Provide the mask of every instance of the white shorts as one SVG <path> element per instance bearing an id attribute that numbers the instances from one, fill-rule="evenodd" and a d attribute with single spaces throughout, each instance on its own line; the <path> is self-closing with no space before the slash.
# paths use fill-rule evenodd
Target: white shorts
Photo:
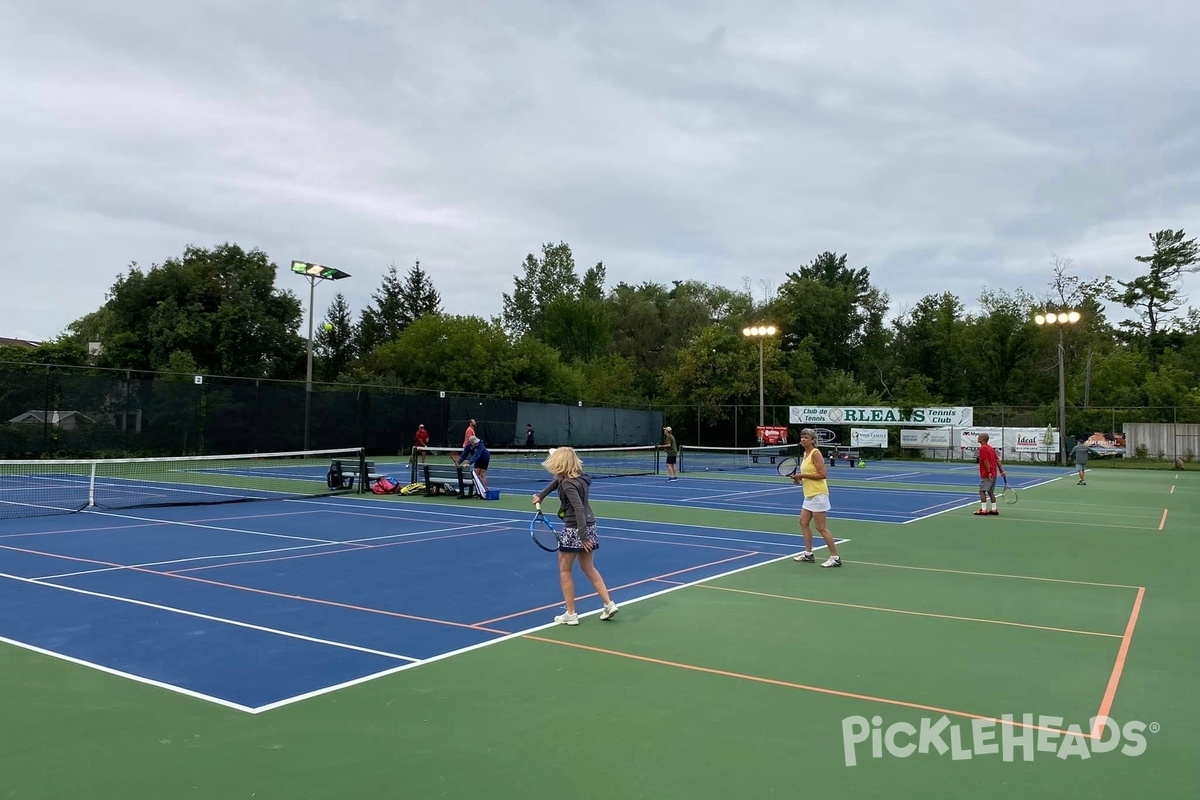
<path id="1" fill-rule="evenodd" d="M 826 512 L 830 510 L 831 506 L 828 494 L 822 494 L 804 498 L 802 509 L 814 512 Z"/>

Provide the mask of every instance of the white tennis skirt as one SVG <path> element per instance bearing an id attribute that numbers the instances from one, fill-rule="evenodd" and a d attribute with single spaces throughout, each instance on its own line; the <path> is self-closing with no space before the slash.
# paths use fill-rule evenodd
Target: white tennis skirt
<path id="1" fill-rule="evenodd" d="M 828 512 L 831 508 L 830 500 L 828 494 L 820 494 L 814 496 L 805 498 L 802 507 L 805 510 L 813 512 Z"/>

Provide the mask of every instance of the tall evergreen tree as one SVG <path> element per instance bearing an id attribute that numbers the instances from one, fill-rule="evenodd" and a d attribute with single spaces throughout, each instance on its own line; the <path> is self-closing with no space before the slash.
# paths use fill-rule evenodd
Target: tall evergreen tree
<path id="1" fill-rule="evenodd" d="M 1129 282 L 1117 281 L 1123 291 L 1116 292 L 1113 299 L 1125 306 L 1138 312 L 1139 319 L 1120 322 L 1130 340 L 1144 346 L 1154 364 L 1165 348 L 1166 315 L 1178 310 L 1185 299 L 1182 294 L 1182 273 L 1198 271 L 1194 267 L 1200 260 L 1200 247 L 1195 238 L 1186 241 L 1184 230 L 1162 230 L 1150 236 L 1154 251 L 1152 255 L 1135 257 L 1137 261 L 1150 265 L 1148 273 Z"/>
<path id="2" fill-rule="evenodd" d="M 518 337 L 528 335 L 538 339 L 543 339 L 546 309 L 554 300 L 564 296 L 577 296 L 581 281 L 576 273 L 574 258 L 569 245 L 561 242 L 557 245 L 543 244 L 541 259 L 529 253 L 524 260 L 524 276 L 514 278 L 514 292 L 503 294 L 502 324 L 509 333 Z M 593 291 L 596 281 L 603 278 L 602 265 L 589 271 L 589 292 Z"/>
<path id="3" fill-rule="evenodd" d="M 400 311 L 400 321 L 402 330 L 424 315 L 441 313 L 441 299 L 428 273 L 421 269 L 419 260 L 408 272 L 402 288 L 402 305 Z"/>
<path id="4" fill-rule="evenodd" d="M 343 294 L 338 293 L 334 297 L 325 315 L 325 322 L 333 326 L 328 330 L 323 323 L 315 333 L 315 350 L 320 360 L 320 373 L 324 381 L 334 381 L 342 374 L 355 356 L 355 330 L 349 307 Z"/>
<path id="5" fill-rule="evenodd" d="M 387 273 L 383 276 L 379 289 L 372 293 L 373 302 L 363 309 L 358 326 L 356 346 L 359 353 L 364 356 L 370 353 L 377 347 L 398 337 L 404 327 L 404 289 L 398 277 L 395 264 L 389 266 Z"/>

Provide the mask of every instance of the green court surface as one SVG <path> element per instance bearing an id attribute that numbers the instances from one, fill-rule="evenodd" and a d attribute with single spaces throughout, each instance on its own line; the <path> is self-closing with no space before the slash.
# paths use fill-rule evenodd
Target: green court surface
<path id="1" fill-rule="evenodd" d="M 0 798 L 343 800 L 350 798 L 891 798 L 1111 797 L 1194 798 L 1200 791 L 1195 752 L 1200 745 L 1199 592 L 1193 575 L 1200 551 L 1200 473 L 1097 469 L 1082 488 L 1070 476 L 1026 491 L 997 517 L 978 518 L 966 508 L 904 525 L 833 521 L 845 567 L 830 570 L 785 559 L 624 605 L 613 623 L 586 616 L 578 628 L 550 628 L 259 714 L 247 714 L 0 643 Z M 597 502 L 600 520 L 637 519 L 798 532 L 793 518 Z M 1109 752 L 1093 752 L 1092 719 L 1101 714 L 1134 731 Z M 924 725 L 939 727 L 921 751 L 898 755 Z M 499 502 L 526 512 L 528 498 L 512 496 Z M 1036 729 L 994 722 L 1006 716 Z M 864 740 L 847 746 L 844 730 Z"/>

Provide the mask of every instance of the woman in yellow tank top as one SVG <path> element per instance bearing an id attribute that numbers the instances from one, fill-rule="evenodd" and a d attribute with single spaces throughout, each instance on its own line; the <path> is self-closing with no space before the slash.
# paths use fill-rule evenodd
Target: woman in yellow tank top
<path id="1" fill-rule="evenodd" d="M 805 543 L 805 550 L 793 558 L 795 562 L 814 563 L 813 537 L 810 525 L 814 520 L 831 556 L 820 566 L 825 567 L 841 567 L 841 560 L 827 525 L 827 512 L 831 509 L 827 478 L 826 465 L 822 454 L 816 446 L 816 434 L 812 429 L 806 428 L 800 432 L 800 443 L 804 450 L 800 469 L 793 477 L 794 483 L 803 483 L 804 499 L 799 520 Z"/>

